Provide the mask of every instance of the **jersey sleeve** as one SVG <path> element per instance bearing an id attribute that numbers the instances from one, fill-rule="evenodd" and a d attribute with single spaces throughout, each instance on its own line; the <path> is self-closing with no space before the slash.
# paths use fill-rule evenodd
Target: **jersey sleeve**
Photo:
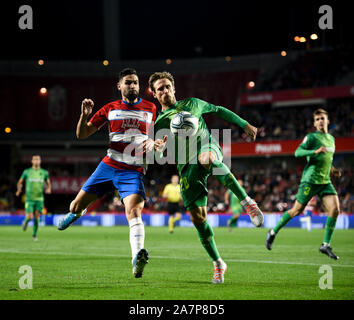
<path id="1" fill-rule="evenodd" d="M 225 120 L 231 123 L 233 123 L 237 125 L 243 129 L 248 125 L 248 122 L 240 117 L 235 113 L 221 106 L 217 106 L 199 99 L 194 98 L 197 103 L 201 106 L 202 110 L 202 114 L 211 114 L 216 115 Z"/>
<path id="2" fill-rule="evenodd" d="M 107 104 L 95 113 L 89 121 L 90 122 L 98 129 L 102 127 L 108 120 L 108 112 L 109 104 Z"/>
<path id="3" fill-rule="evenodd" d="M 311 136 L 309 133 L 303 140 L 295 152 L 295 157 L 297 157 L 310 156 L 314 154 L 315 150 L 312 149 L 311 142 Z"/>
<path id="4" fill-rule="evenodd" d="M 44 173 L 44 180 L 47 181 L 49 180 L 49 173 L 46 169 Z"/>
<path id="5" fill-rule="evenodd" d="M 27 170 L 28 169 L 24 170 L 20 178 L 24 180 L 27 178 Z"/>

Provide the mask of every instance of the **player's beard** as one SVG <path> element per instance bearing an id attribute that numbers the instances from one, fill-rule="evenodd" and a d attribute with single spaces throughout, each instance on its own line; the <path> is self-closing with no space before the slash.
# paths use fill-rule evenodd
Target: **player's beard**
<path id="1" fill-rule="evenodd" d="M 125 96 L 128 101 L 128 102 L 132 103 L 138 98 L 138 94 L 139 94 L 137 90 L 129 90 L 126 95 L 127 96 Z"/>

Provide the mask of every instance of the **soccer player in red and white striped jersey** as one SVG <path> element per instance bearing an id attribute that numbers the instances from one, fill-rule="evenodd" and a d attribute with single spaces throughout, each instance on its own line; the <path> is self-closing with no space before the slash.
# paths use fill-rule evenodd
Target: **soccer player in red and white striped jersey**
<path id="1" fill-rule="evenodd" d="M 119 81 L 116 86 L 121 93 L 122 99 L 108 103 L 100 109 L 88 120 L 95 103 L 90 99 L 84 99 L 81 106 L 81 115 L 77 125 L 76 135 L 80 139 L 85 139 L 108 123 L 109 129 L 109 143 L 107 154 L 84 185 L 70 205 L 70 212 L 61 219 L 58 224 L 58 230 L 64 230 L 83 215 L 90 204 L 109 191 L 117 189 L 124 205 L 126 215 L 130 228 L 130 242 L 132 253 L 133 274 L 136 278 L 141 277 L 144 268 L 148 260 L 148 253 L 144 246 L 145 233 L 141 213 L 144 206 L 145 192 L 143 181 L 143 175 L 146 170 L 142 155 L 137 152 L 138 146 L 148 139 L 148 134 L 156 118 L 156 105 L 139 97 L 139 80 L 135 69 L 126 68 L 120 72 Z"/>

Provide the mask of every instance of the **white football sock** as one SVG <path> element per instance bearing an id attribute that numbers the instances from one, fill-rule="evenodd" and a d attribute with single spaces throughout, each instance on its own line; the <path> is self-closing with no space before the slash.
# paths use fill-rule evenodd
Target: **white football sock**
<path id="1" fill-rule="evenodd" d="M 141 217 L 136 217 L 138 218 L 134 218 L 129 221 L 130 233 L 130 242 L 132 254 L 132 259 L 134 259 L 136 255 L 139 251 L 140 249 L 144 248 L 144 244 L 145 234 L 144 225 Z"/>
<path id="2" fill-rule="evenodd" d="M 245 199 L 240 202 L 243 207 L 247 204 L 253 204 L 255 203 L 248 195 Z"/>

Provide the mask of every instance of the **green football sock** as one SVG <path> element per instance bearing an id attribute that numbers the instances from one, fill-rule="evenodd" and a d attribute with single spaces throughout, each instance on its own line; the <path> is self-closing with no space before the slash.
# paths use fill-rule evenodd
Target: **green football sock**
<path id="1" fill-rule="evenodd" d="M 33 230 L 33 237 L 36 237 L 39 224 L 39 219 L 34 219 Z"/>
<path id="2" fill-rule="evenodd" d="M 288 223 L 292 218 L 289 214 L 287 210 L 283 215 L 278 223 L 273 229 L 274 232 L 277 233 L 278 233 L 280 229 Z"/>
<path id="3" fill-rule="evenodd" d="M 236 223 L 238 219 L 238 217 L 236 218 L 233 217 L 228 220 L 230 221 L 229 225 L 232 226 L 236 225 Z"/>
<path id="4" fill-rule="evenodd" d="M 207 220 L 203 223 L 195 226 L 198 232 L 199 237 L 202 244 L 204 248 L 213 261 L 215 261 L 220 257 L 214 238 L 214 234 L 212 228 L 209 224 Z"/>
<path id="5" fill-rule="evenodd" d="M 327 218 L 325 228 L 325 232 L 324 241 L 325 243 L 330 244 L 331 239 L 334 231 L 337 219 L 336 218 L 328 217 Z"/>
<path id="6" fill-rule="evenodd" d="M 214 177 L 223 185 L 232 191 L 237 197 L 240 201 L 244 200 L 247 196 L 247 194 L 244 189 L 240 185 L 235 177 L 224 163 L 215 161 L 212 164 L 212 169 L 216 169 L 218 174 L 215 174 Z"/>

